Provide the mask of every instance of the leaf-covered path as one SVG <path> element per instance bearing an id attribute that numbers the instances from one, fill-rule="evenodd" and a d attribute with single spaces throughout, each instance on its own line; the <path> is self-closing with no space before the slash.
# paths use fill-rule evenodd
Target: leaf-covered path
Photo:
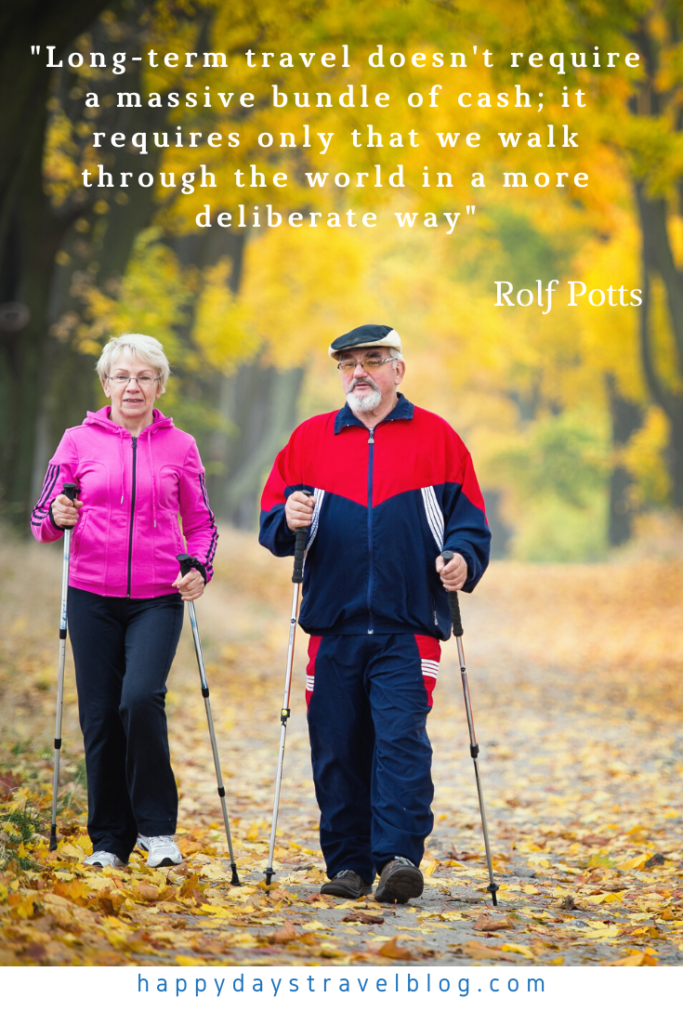
<path id="1" fill-rule="evenodd" d="M 404 907 L 383 907 L 368 897 L 355 904 L 318 896 L 323 874 L 307 743 L 303 680 L 305 637 L 300 633 L 276 855 L 276 878 L 269 892 L 263 882 L 273 792 L 290 593 L 290 564 L 274 560 L 247 535 L 223 533 L 216 579 L 198 606 L 242 888 L 231 887 L 205 719 L 188 623 L 170 681 L 168 704 L 173 762 L 181 793 L 179 833 L 185 859 L 180 869 L 149 870 L 138 852 L 124 871 L 84 869 L 81 861 L 91 850 L 84 826 L 84 773 L 72 668 L 67 672 L 59 850 L 50 855 L 45 838 L 49 823 L 60 558 L 57 549 L 4 547 L 0 663 L 0 964 L 280 964 L 410 963 L 677 964 L 683 962 L 682 748 L 683 564 L 676 561 L 557 567 L 494 563 L 475 595 L 462 598 L 465 636 L 485 798 L 500 894 L 495 910 L 486 893 L 487 876 L 454 643 L 446 644 L 429 729 L 435 753 L 435 828 L 426 848 L 424 896 Z"/>

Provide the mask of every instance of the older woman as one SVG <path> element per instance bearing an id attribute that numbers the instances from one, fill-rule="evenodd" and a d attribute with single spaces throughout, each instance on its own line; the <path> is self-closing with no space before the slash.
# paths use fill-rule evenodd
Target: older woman
<path id="1" fill-rule="evenodd" d="M 32 532 L 41 543 L 58 540 L 66 527 L 74 527 L 68 605 L 68 624 L 75 662 L 80 722 L 84 738 L 88 791 L 88 828 L 94 851 L 86 864 L 120 866 L 126 863 L 136 843 L 149 854 L 147 863 L 153 867 L 180 863 L 183 858 L 174 840 L 178 798 L 170 760 L 165 711 L 166 682 L 182 627 L 183 601 L 199 599 L 211 572 L 218 534 L 206 494 L 203 466 L 194 439 L 153 407 L 163 392 L 171 370 L 160 343 L 149 336 L 130 334 L 109 341 L 96 367 L 110 404 L 96 413 L 88 413 L 82 425 L 67 430 L 48 467 L 43 490 L 32 516 Z M 186 549 L 177 523 L 180 514 L 187 550 L 204 568 L 181 577 L 175 556 Z M 80 487 L 79 500 L 72 501 L 60 493 L 65 482 Z"/>

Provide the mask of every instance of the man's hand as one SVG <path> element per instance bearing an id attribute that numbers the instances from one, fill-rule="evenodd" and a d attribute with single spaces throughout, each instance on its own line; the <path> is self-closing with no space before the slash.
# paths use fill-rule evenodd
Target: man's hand
<path id="1" fill-rule="evenodd" d="M 62 528 L 73 527 L 77 524 L 79 516 L 79 510 L 83 506 L 83 502 L 76 499 L 72 501 L 65 494 L 60 494 L 53 502 L 51 508 L 53 518 L 56 524 Z"/>
<path id="2" fill-rule="evenodd" d="M 302 491 L 295 491 L 288 498 L 285 505 L 285 512 L 287 524 L 291 531 L 295 531 L 301 528 L 307 528 L 310 526 L 316 499 L 312 496 L 306 494 Z"/>
<path id="3" fill-rule="evenodd" d="M 468 569 L 467 563 L 461 554 L 456 552 L 451 560 L 446 565 L 442 556 L 438 556 L 435 564 L 436 570 L 439 574 L 444 587 L 447 591 L 460 591 L 467 579 Z"/>
<path id="4" fill-rule="evenodd" d="M 172 585 L 178 589 L 183 601 L 188 601 L 195 600 L 201 597 L 204 591 L 205 586 L 204 579 L 200 572 L 196 569 L 192 569 L 183 577 L 180 572 Z"/>

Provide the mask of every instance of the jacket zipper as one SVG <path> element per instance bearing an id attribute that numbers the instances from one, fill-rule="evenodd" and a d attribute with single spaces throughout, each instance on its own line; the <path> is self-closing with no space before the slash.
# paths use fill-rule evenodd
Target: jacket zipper
<path id="1" fill-rule="evenodd" d="M 374 557 L 373 548 L 373 480 L 374 458 L 374 428 L 369 430 L 368 444 L 369 448 L 368 475 L 368 559 L 369 572 L 367 596 L 368 618 L 368 634 L 373 634 L 374 630 L 372 610 L 373 582 Z"/>
<path id="2" fill-rule="evenodd" d="M 133 459 L 132 464 L 132 484 L 131 507 L 129 539 L 128 566 L 127 598 L 131 598 L 132 574 L 132 558 L 133 540 L 134 518 L 136 495 L 136 472 L 137 450 L 137 437 L 132 437 L 132 444 Z"/>

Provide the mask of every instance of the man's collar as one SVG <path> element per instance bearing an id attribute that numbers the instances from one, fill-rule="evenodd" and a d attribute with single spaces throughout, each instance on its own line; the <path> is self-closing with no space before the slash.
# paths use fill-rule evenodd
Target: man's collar
<path id="1" fill-rule="evenodd" d="M 403 419 L 408 420 L 412 420 L 414 411 L 414 405 L 410 402 L 399 391 L 397 404 L 387 416 L 377 424 L 377 426 L 390 421 Z M 354 426 L 359 426 L 368 429 L 354 414 L 347 403 L 337 414 L 335 420 L 335 434 L 338 434 L 343 428 Z"/>

